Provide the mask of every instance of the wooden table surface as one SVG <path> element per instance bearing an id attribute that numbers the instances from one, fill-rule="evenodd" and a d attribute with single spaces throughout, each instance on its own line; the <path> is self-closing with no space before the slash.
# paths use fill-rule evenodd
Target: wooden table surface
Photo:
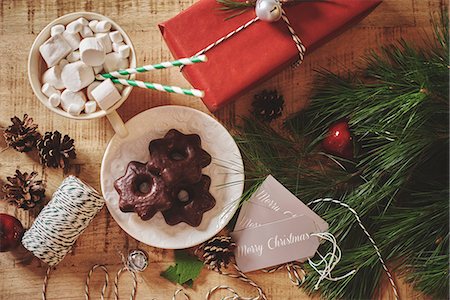
<path id="1" fill-rule="evenodd" d="M 100 1 L 84 0 L 44 1 L 40 0 L 14 1 L 3 0 L 0 4 L 0 127 L 9 126 L 11 116 L 27 113 L 38 123 L 41 132 L 56 130 L 70 135 L 76 140 L 77 159 L 70 172 L 100 190 L 100 165 L 105 147 L 114 133 L 106 118 L 89 121 L 73 121 L 55 114 L 43 106 L 33 94 L 27 78 L 27 56 L 33 40 L 46 24 L 64 14 L 77 11 L 94 11 L 110 17 L 115 20 L 128 32 L 135 46 L 139 65 L 169 60 L 171 56 L 156 25 L 192 5 L 194 0 Z M 308 53 L 302 66 L 294 70 L 289 68 L 242 96 L 233 103 L 214 114 L 228 129 L 233 128 L 240 116 L 248 114 L 253 94 L 265 88 L 276 88 L 285 96 L 287 113 L 298 111 L 307 104 L 315 68 L 324 67 L 335 71 L 347 69 L 351 70 L 362 63 L 361 57 L 366 51 L 392 42 L 400 38 L 421 42 L 423 34 L 431 31 L 430 18 L 447 1 L 431 0 L 385 0 L 378 8 L 356 26 L 312 53 Z M 173 263 L 173 251 L 154 248 L 141 244 L 126 234 L 111 217 L 107 209 L 103 209 L 77 242 L 72 252 L 53 271 L 49 282 L 48 299 L 82 299 L 85 277 L 92 265 L 97 263 L 106 264 L 113 275 L 121 266 L 119 252 L 139 247 L 149 251 L 151 266 L 138 275 L 138 285 L 137 299 L 170 299 L 177 286 L 160 277 L 159 273 Z M 46 266 L 20 249 L 13 253 L 0 253 L 0 299 L 39 299 Z M 171 104 L 185 105 L 207 112 L 206 108 L 199 99 L 135 88 L 129 98 L 119 110 L 119 114 L 126 120 L 152 107 Z M 48 198 L 66 175 L 60 170 L 42 169 L 35 154 L 21 154 L 10 149 L 0 154 L 0 184 L 18 168 L 23 171 L 37 171 L 46 182 Z M 285 272 L 280 271 L 273 274 L 254 272 L 248 275 L 263 287 L 270 299 L 308 299 L 307 295 L 291 284 Z M 208 289 L 218 284 L 226 284 L 236 289 L 244 295 L 255 295 L 255 291 L 241 282 L 204 269 L 195 284 L 194 289 L 187 289 L 191 299 L 203 299 Z M 176 69 L 139 74 L 139 79 L 188 87 L 187 82 Z M 20 210 L 1 201 L 0 211 L 17 216 L 27 229 L 33 221 L 36 213 Z M 425 299 L 398 278 L 402 299 Z M 129 297 L 131 282 L 129 276 L 123 275 L 120 284 L 120 296 Z M 98 298 L 103 276 L 100 272 L 93 276 L 91 290 Z M 388 283 L 383 279 L 381 293 L 377 298 L 392 299 Z M 113 298 L 111 285 L 107 292 L 109 300 Z M 4 147 L 6 143 L 0 138 L 0 146 Z"/>

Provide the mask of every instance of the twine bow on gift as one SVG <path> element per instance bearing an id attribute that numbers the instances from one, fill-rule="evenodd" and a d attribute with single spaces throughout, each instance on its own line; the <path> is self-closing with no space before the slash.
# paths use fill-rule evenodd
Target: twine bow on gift
<path id="1" fill-rule="evenodd" d="M 292 65 L 295 67 L 299 66 L 303 61 L 306 50 L 306 48 L 292 26 L 287 16 L 285 11 L 282 6 L 283 3 L 292 2 L 294 1 L 264 0 L 259 0 L 255 2 L 256 7 L 255 12 L 256 12 L 256 16 L 241 26 L 232 31 L 226 35 L 220 38 L 195 54 L 194 57 L 204 54 L 210 50 L 233 36 L 248 27 L 260 20 L 269 22 L 273 22 L 277 21 L 281 18 L 285 22 L 288 29 L 291 35 L 293 41 L 298 51 L 299 59 Z"/>

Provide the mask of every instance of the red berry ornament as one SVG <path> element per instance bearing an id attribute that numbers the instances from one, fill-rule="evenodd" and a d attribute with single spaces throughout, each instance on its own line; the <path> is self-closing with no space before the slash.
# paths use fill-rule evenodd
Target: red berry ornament
<path id="1" fill-rule="evenodd" d="M 323 140 L 322 145 L 325 151 L 331 154 L 337 155 L 349 159 L 353 159 L 353 146 L 351 133 L 349 129 L 348 121 L 341 121 L 334 124 L 330 127 L 327 135 L 325 139 Z"/>
<path id="2" fill-rule="evenodd" d="M 7 214 L 0 214 L 0 252 L 9 251 L 17 247 L 20 243 L 24 232 L 24 228 L 19 220 L 12 216 Z"/>

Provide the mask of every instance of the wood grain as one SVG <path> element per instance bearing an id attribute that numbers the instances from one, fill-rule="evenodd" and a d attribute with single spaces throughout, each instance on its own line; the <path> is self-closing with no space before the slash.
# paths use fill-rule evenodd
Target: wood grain
<path id="1" fill-rule="evenodd" d="M 121 0 L 106 0 L 8 1 L 0 2 L 0 127 L 7 127 L 12 116 L 27 113 L 34 118 L 42 132 L 56 129 L 73 137 L 76 141 L 78 157 L 71 172 L 100 190 L 99 175 L 102 155 L 113 132 L 106 118 L 89 121 L 73 121 L 54 114 L 43 106 L 34 96 L 28 81 L 26 68 L 28 51 L 35 37 L 44 26 L 58 16 L 75 11 L 94 11 L 108 16 L 115 20 L 128 32 L 136 48 L 139 65 L 168 60 L 171 56 L 156 25 L 190 6 L 194 0 L 141 1 Z M 361 56 L 369 50 L 402 38 L 422 43 L 423 35 L 431 32 L 430 18 L 448 1 L 428 0 L 385 0 L 377 9 L 356 26 L 312 53 L 308 53 L 302 67 L 295 69 L 287 69 L 239 98 L 236 102 L 225 107 L 214 115 L 228 128 L 232 129 L 239 121 L 239 116 L 248 114 L 253 94 L 265 88 L 276 88 L 285 96 L 287 114 L 298 111 L 307 105 L 315 69 L 322 67 L 335 71 L 351 70 L 361 63 Z M 48 287 L 48 299 L 82 299 L 85 276 L 94 263 L 105 263 L 113 274 L 120 266 L 119 250 L 125 253 L 130 249 L 139 247 L 149 251 L 151 266 L 138 276 L 139 285 L 137 299 L 170 299 L 177 287 L 159 276 L 160 272 L 173 262 L 173 251 L 152 248 L 141 244 L 122 231 L 104 208 L 77 242 L 71 254 L 53 270 Z M 11 253 L 0 253 L 0 299 L 39 299 L 46 266 L 22 250 Z M 200 100 L 183 96 L 139 89 L 134 89 L 130 97 L 118 111 L 125 121 L 142 111 L 157 106 L 171 104 L 185 105 L 208 112 Z M 7 150 L 0 154 L 0 184 L 19 167 L 23 171 L 38 171 L 47 183 L 47 195 L 51 195 L 65 176 L 61 170 L 43 170 L 34 154 L 29 155 Z M 273 274 L 251 273 L 250 277 L 263 287 L 270 299 L 310 299 L 307 295 L 289 282 L 286 272 L 280 272 Z M 219 284 L 226 284 L 232 286 L 244 295 L 255 295 L 255 291 L 237 280 L 227 278 L 211 271 L 203 270 L 193 289 L 187 290 L 192 299 L 202 299 L 209 288 Z M 190 86 L 176 69 L 138 74 L 139 79 L 182 86 Z M 35 212 L 24 212 L 1 201 L 0 211 L 15 215 L 29 228 L 35 217 Z M 426 299 L 410 287 L 399 280 L 400 292 L 403 299 Z M 129 297 L 131 279 L 126 274 L 121 277 L 120 296 Z M 96 299 L 99 294 L 103 278 L 100 272 L 93 276 L 91 290 Z M 391 299 L 392 295 L 387 280 L 383 278 L 378 299 Z M 108 298 L 112 300 L 112 289 L 108 288 Z"/>

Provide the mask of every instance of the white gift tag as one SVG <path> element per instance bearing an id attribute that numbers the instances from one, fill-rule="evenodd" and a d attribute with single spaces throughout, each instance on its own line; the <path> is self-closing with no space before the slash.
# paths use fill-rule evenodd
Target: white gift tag
<path id="1" fill-rule="evenodd" d="M 297 198 L 272 176 L 269 175 L 263 183 L 242 207 L 232 236 L 237 246 L 235 253 L 237 263 L 243 272 L 247 272 L 296 260 L 304 261 L 313 256 L 319 245 L 319 240 L 317 236 L 310 236 L 314 233 L 327 232 L 328 224 L 301 201 Z"/>
<path id="2" fill-rule="evenodd" d="M 241 230 L 250 227 L 255 227 L 257 223 L 259 225 L 279 220 L 286 219 L 291 217 L 304 215 L 312 219 L 319 229 L 320 232 L 324 232 L 328 230 L 328 224 L 319 216 L 288 190 L 272 176 L 270 174 L 262 184 L 246 203 L 244 203 L 236 223 L 235 230 Z M 265 212 L 257 207 L 262 207 L 261 206 L 270 210 L 273 213 Z"/>
<path id="3" fill-rule="evenodd" d="M 310 235 L 317 232 L 317 227 L 311 218 L 304 216 L 298 216 L 248 229 L 232 232 L 231 235 L 236 244 L 235 253 L 236 263 L 243 272 L 248 272 L 285 263 L 296 260 L 304 260 L 314 255 L 320 243 L 318 237 Z"/>

